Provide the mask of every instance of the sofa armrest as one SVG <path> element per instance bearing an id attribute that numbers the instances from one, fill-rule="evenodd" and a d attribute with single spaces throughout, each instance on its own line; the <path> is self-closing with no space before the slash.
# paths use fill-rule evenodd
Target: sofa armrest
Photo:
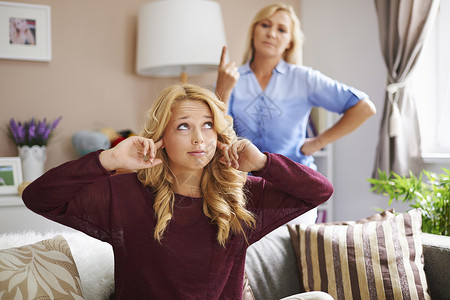
<path id="1" fill-rule="evenodd" d="M 450 287 L 449 283 L 450 273 L 450 237 L 446 236 L 424 233 L 422 233 L 422 240 L 424 259 L 424 268 L 426 275 L 430 295 L 433 300 L 450 299 Z"/>
<path id="2" fill-rule="evenodd" d="M 296 266 L 296 262 L 290 237 L 287 226 L 282 226 L 267 235 L 257 242 L 250 246 L 247 252 L 245 269 L 249 280 L 250 286 L 254 294 L 256 300 L 280 299 L 300 292 L 300 284 Z"/>

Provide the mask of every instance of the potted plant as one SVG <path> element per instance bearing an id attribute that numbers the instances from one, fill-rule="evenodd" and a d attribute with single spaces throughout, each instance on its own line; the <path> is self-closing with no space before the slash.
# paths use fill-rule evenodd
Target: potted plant
<path id="1" fill-rule="evenodd" d="M 368 180 L 372 185 L 371 191 L 388 196 L 389 196 L 389 206 L 393 200 L 397 201 L 408 202 L 412 208 L 420 208 L 422 212 L 422 231 L 428 233 L 450 236 L 450 170 L 443 168 L 443 173 L 439 174 L 424 170 L 420 173 L 419 177 L 414 176 L 410 171 L 409 177 L 399 175 L 391 171 L 389 175 L 384 171 L 378 170 L 379 178 L 369 178 Z"/>
<path id="2" fill-rule="evenodd" d="M 24 179 L 25 182 L 30 182 L 44 173 L 44 164 L 47 157 L 46 152 L 46 147 L 52 137 L 53 133 L 62 118 L 60 117 L 52 122 L 48 122 L 45 118 L 41 121 L 33 118 L 24 122 L 17 122 L 12 118 L 8 125 L 8 129 L 10 137 L 16 145 L 22 162 L 22 167 Z"/>
<path id="3" fill-rule="evenodd" d="M 18 147 L 25 146 L 46 146 L 52 136 L 52 133 L 59 123 L 61 119 L 61 116 L 52 122 L 47 122 L 46 117 L 42 120 L 36 120 L 33 118 L 24 122 L 17 122 L 12 118 L 8 125 L 8 129 L 10 136 L 14 142 Z"/>

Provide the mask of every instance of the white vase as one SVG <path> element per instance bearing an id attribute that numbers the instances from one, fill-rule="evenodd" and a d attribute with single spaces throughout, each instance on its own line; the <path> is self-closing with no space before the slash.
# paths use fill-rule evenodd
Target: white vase
<path id="1" fill-rule="evenodd" d="M 19 146 L 18 149 L 21 160 L 23 175 L 23 182 L 30 182 L 34 180 L 40 176 L 44 173 L 44 165 L 47 157 L 46 152 L 46 146 L 32 145 L 34 146 Z"/>

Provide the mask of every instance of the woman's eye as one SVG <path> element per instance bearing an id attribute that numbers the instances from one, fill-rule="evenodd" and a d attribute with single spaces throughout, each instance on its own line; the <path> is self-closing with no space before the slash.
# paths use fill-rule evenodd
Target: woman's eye
<path id="1" fill-rule="evenodd" d="M 283 28 L 279 28 L 279 32 L 284 33 L 287 31 Z"/>
<path id="2" fill-rule="evenodd" d="M 265 23 L 261 23 L 261 26 L 264 28 L 268 28 L 269 26 L 269 24 Z"/>
<path id="3" fill-rule="evenodd" d="M 213 128 L 213 123 L 211 122 L 207 122 L 204 124 L 204 128 L 210 129 Z"/>
<path id="4" fill-rule="evenodd" d="M 187 124 L 185 123 L 181 124 L 177 127 L 177 129 L 182 130 L 187 130 L 189 128 Z"/>

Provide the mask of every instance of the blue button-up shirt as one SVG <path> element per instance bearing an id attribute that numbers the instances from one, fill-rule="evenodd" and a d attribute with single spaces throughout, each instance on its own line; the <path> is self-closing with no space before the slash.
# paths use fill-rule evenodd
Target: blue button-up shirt
<path id="1" fill-rule="evenodd" d="M 233 117 L 237 134 L 242 137 L 248 138 L 262 151 L 282 154 L 297 162 L 307 165 L 313 165 L 313 157 L 304 155 L 300 150 L 305 140 L 310 112 L 312 107 L 322 107 L 329 111 L 341 114 L 354 105 L 360 100 L 369 97 L 364 93 L 336 81 L 309 67 L 293 65 L 281 60 L 273 71 L 270 81 L 264 92 L 261 88 L 248 63 L 239 67 L 240 77 L 231 95 L 229 103 L 229 114 Z"/>

